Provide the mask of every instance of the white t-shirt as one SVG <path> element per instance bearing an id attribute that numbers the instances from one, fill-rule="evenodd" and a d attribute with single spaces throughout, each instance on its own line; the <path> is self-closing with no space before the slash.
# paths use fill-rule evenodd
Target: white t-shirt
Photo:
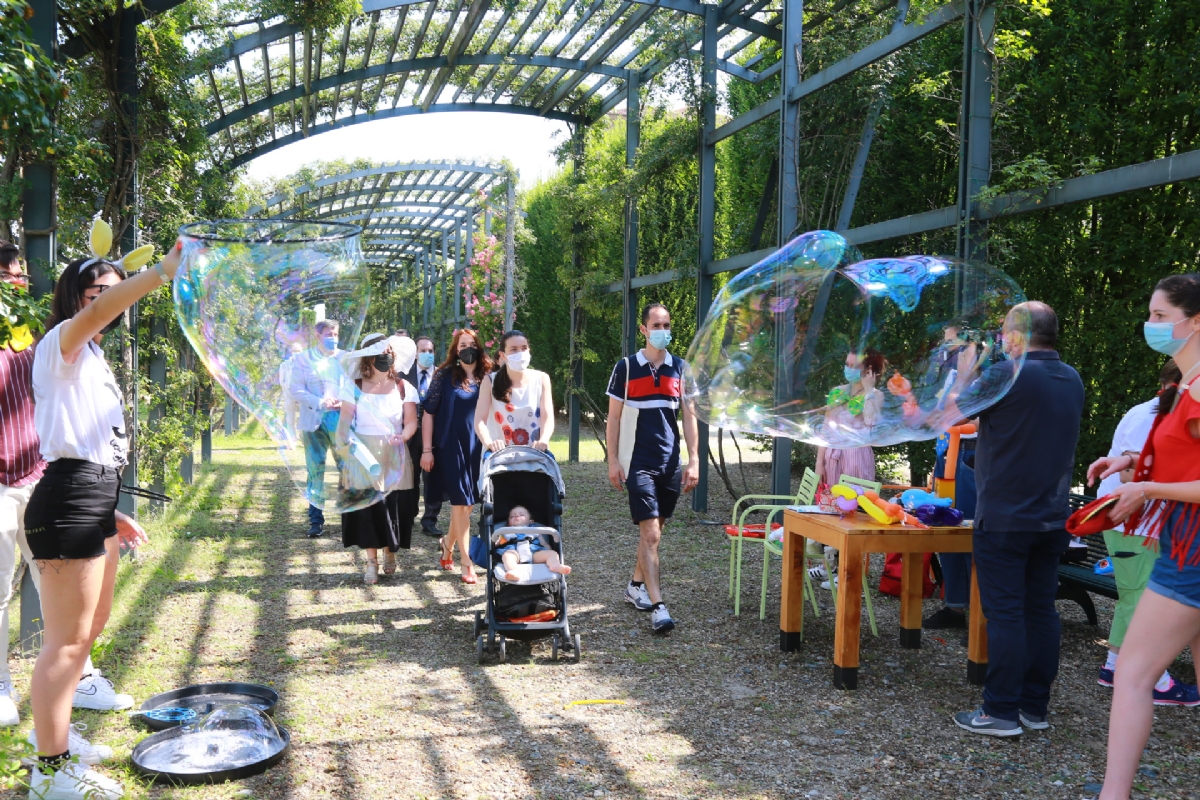
<path id="1" fill-rule="evenodd" d="M 1116 429 L 1108 456 L 1112 458 L 1119 456 L 1126 451 L 1141 452 L 1150 433 L 1158 407 L 1158 397 L 1131 408 L 1123 417 Z M 1104 497 L 1120 485 L 1120 473 L 1114 473 L 1100 482 L 1097 491 L 1097 497 Z M 1123 524 L 1114 529 L 1124 531 Z"/>
<path id="2" fill-rule="evenodd" d="M 404 396 L 402 400 L 399 389 L 383 395 L 357 391 L 354 383 L 347 382 L 339 399 L 355 405 L 354 431 L 360 434 L 382 436 L 388 436 L 401 433 L 404 427 L 403 404 L 416 404 L 418 400 L 417 392 L 408 381 L 402 381 L 404 389 Z"/>
<path id="3" fill-rule="evenodd" d="M 47 461 L 67 458 L 84 460 L 104 466 L 121 467 L 127 463 L 128 440 L 123 411 L 123 396 L 98 344 L 88 341 L 73 364 L 65 363 L 59 341 L 62 328 L 61 324 L 46 334 L 36 347 L 32 376 L 35 406 L 34 421 L 39 438 L 41 455 Z"/>

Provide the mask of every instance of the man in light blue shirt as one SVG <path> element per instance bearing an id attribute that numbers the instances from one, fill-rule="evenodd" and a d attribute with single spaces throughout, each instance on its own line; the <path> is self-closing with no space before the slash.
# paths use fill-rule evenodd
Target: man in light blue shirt
<path id="1" fill-rule="evenodd" d="M 288 394 L 298 407 L 297 428 L 304 447 L 307 471 L 307 498 L 310 502 L 308 513 L 310 526 L 307 534 L 311 539 L 323 535 L 325 490 L 324 483 L 327 454 L 333 447 L 334 433 L 337 427 L 340 405 L 337 395 L 339 369 L 334 359 L 338 353 L 338 323 L 333 320 L 321 320 L 314 325 L 319 340 L 317 345 L 294 356 L 287 387 Z M 334 456 L 339 472 L 341 468 L 340 458 L 335 451 Z"/>

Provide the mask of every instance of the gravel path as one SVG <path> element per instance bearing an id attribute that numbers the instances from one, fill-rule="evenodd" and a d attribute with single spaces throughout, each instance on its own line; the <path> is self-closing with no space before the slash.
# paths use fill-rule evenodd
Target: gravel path
<path id="1" fill-rule="evenodd" d="M 272 683 L 284 696 L 277 718 L 292 731 L 294 745 L 284 763 L 262 776 L 218 787 L 148 788 L 119 767 L 109 770 L 129 783 L 132 796 L 207 798 L 906 798 L 1083 797 L 1102 774 L 1109 696 L 1095 681 L 1112 604 L 1097 597 L 1102 629 L 1089 626 L 1079 608 L 1063 601 L 1063 668 L 1052 699 L 1051 730 L 1008 742 L 968 736 L 952 725 L 949 714 L 977 705 L 979 692 L 966 683 L 966 652 L 957 637 L 926 634 L 920 651 L 899 648 L 897 601 L 875 594 L 880 638 L 865 629 L 858 692 L 832 689 L 832 606 L 828 592 L 820 592 L 821 618 L 806 617 L 806 642 L 799 653 L 778 652 L 779 565 L 773 562 L 766 620 L 757 619 L 759 550 L 747 548 L 742 617 L 734 618 L 726 594 L 728 555 L 722 532 L 685 509 L 670 527 L 662 548 L 665 596 L 680 626 L 666 638 L 651 634 L 648 619 L 620 601 L 637 540 L 623 498 L 608 488 L 601 463 L 563 465 L 568 488 L 564 527 L 573 629 L 583 636 L 582 661 L 551 662 L 548 642 L 509 644 L 507 662 L 477 665 L 471 633 L 474 610 L 482 607 L 482 584 L 469 588 L 436 568 L 437 543 L 422 537 L 400 560 L 400 571 L 371 588 L 361 585 L 362 555 L 342 548 L 337 530 L 321 541 L 302 538 L 302 507 L 269 450 L 218 452 L 218 468 L 205 470 L 188 499 L 155 527 L 155 544 L 123 570 L 112 624 L 97 650 L 97 661 L 121 689 L 139 697 L 195 681 L 240 679 Z M 1200 797 L 1200 709 L 1159 709 L 1137 797 Z M 112 743 L 123 757 L 144 734 L 123 716 L 84 713 L 97 740 Z M 710 519 L 728 519 L 728 499 L 715 481 Z M 14 661 L 17 685 L 26 691 L 31 661 Z M 766 488 L 765 465 L 747 467 L 752 480 Z M 1191 659 L 1175 664 L 1175 674 L 1192 681 Z M 621 700 L 624 705 L 566 705 L 588 699 Z M 871 582 L 877 585 L 881 559 L 876 559 Z"/>

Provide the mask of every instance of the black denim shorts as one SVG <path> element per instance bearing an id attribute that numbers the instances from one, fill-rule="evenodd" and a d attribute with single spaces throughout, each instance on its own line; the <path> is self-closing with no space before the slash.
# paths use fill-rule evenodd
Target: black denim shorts
<path id="1" fill-rule="evenodd" d="M 83 559 L 105 555 L 105 539 L 116 534 L 115 512 L 120 484 L 120 470 L 77 459 L 59 459 L 49 463 L 42 478 L 34 489 L 25 513 L 25 529 L 30 549 L 34 560 Z"/>

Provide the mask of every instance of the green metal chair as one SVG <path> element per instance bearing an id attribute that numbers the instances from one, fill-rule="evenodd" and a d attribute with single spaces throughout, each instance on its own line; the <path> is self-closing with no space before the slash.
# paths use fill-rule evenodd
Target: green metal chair
<path id="1" fill-rule="evenodd" d="M 732 512 L 731 525 L 726 527 L 726 534 L 730 544 L 730 567 L 729 594 L 734 600 L 734 615 L 740 617 L 740 587 L 743 544 L 747 542 L 763 544 L 765 551 L 778 543 L 769 542 L 768 537 L 773 519 L 789 505 L 811 505 L 820 479 L 813 470 L 806 468 L 796 496 L 778 495 L 746 495 L 736 501 Z M 767 511 L 767 517 L 761 533 L 748 531 L 746 521 L 748 515 L 756 511 Z M 767 556 L 764 552 L 764 565 L 762 599 L 760 607 L 760 619 L 765 618 L 766 572 Z M 814 613 L 819 613 L 814 590 L 806 582 L 806 587 L 814 609 Z M 743 502 L 747 504 L 738 511 Z"/>
<path id="2" fill-rule="evenodd" d="M 839 483 L 854 486 L 872 490 L 878 493 L 882 491 L 883 483 L 854 477 L 844 474 L 839 477 Z"/>

